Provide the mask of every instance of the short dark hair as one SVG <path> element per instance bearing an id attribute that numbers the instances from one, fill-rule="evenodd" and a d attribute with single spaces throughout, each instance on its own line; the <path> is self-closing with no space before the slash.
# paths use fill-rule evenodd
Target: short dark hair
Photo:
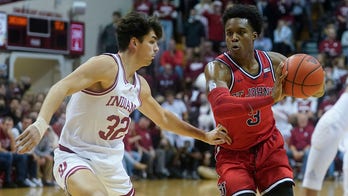
<path id="1" fill-rule="evenodd" d="M 121 17 L 122 16 L 120 11 L 114 11 L 112 15 L 112 16 L 116 16 Z"/>
<path id="2" fill-rule="evenodd" d="M 143 40 L 145 35 L 149 33 L 152 29 L 154 32 L 159 40 L 162 36 L 162 28 L 156 16 L 150 16 L 150 17 L 145 14 L 133 11 L 129 13 L 125 16 L 126 17 L 121 18 L 120 22 L 118 23 L 116 31 L 117 31 L 117 37 L 119 45 L 119 51 L 123 51 L 127 50 L 130 41 L 132 37 L 136 37 L 141 43 Z"/>
<path id="3" fill-rule="evenodd" d="M 263 26 L 263 18 L 258 9 L 256 6 L 243 4 L 236 4 L 231 7 L 225 10 L 224 14 L 223 15 L 223 23 L 225 27 L 227 21 L 232 18 L 247 18 L 250 25 L 257 34 L 260 34 L 262 30 Z"/>

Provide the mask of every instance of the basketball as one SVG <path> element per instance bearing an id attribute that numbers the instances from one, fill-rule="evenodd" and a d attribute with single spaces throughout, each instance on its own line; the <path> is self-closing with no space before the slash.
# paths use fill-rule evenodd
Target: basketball
<path id="1" fill-rule="evenodd" d="M 299 98 L 307 98 L 319 92 L 324 81 L 325 73 L 322 66 L 316 58 L 310 55 L 306 54 L 294 54 L 286 59 L 284 62 L 284 66 L 282 71 L 283 73 L 288 72 L 288 74 L 284 80 L 283 88 L 285 95 L 294 97 Z"/>

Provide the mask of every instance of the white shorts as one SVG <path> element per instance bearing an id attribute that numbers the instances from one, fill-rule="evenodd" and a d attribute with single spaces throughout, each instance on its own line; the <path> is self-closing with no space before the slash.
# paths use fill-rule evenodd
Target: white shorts
<path id="1" fill-rule="evenodd" d="M 110 163 L 110 161 L 106 159 L 89 159 L 83 158 L 72 152 L 61 151 L 58 147 L 54 152 L 54 162 L 53 173 L 57 183 L 60 187 L 66 191 L 66 182 L 69 177 L 77 171 L 81 169 L 88 169 L 97 176 L 104 185 L 109 195 L 134 195 L 133 185 L 132 184 L 129 177 L 123 167 L 122 162 L 116 162 Z"/>

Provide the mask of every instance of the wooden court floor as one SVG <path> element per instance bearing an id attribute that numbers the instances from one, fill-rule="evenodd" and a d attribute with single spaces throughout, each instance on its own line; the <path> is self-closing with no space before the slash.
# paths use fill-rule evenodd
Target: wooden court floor
<path id="1" fill-rule="evenodd" d="M 139 180 L 137 181 L 133 181 L 136 191 L 136 196 L 218 196 L 219 194 L 217 189 L 215 180 L 151 180 Z M 45 187 L 43 188 L 29 188 L 7 189 L 0 189 L 0 196 L 65 196 L 64 192 L 60 188 L 56 187 Z M 343 191 L 341 182 L 337 181 L 325 181 L 323 189 L 320 196 L 343 196 Z M 304 194 L 303 190 L 301 187 L 301 182 L 296 182 L 295 191 L 295 196 L 303 196 Z"/>

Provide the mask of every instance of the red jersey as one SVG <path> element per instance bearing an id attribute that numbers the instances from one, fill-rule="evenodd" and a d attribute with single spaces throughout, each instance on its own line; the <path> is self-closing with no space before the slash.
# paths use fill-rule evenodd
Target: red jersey
<path id="1" fill-rule="evenodd" d="M 243 116 L 237 116 L 231 119 L 225 120 L 215 118 L 216 123 L 224 126 L 227 130 L 229 135 L 233 141 L 231 145 L 223 144 L 222 147 L 234 150 L 245 150 L 250 148 L 261 142 L 267 140 L 276 130 L 275 121 L 273 117 L 273 113 L 271 108 L 272 104 L 268 107 L 264 107 L 259 110 L 253 110 Z M 251 75 L 240 66 L 225 52 L 215 59 L 227 65 L 231 70 L 231 76 L 232 80 L 230 88 L 230 92 L 232 96 L 241 97 L 250 97 L 267 96 L 271 95 L 274 84 L 275 78 L 273 66 L 270 58 L 267 53 L 263 51 L 255 50 L 255 57 L 259 65 L 259 72 L 255 75 Z"/>

